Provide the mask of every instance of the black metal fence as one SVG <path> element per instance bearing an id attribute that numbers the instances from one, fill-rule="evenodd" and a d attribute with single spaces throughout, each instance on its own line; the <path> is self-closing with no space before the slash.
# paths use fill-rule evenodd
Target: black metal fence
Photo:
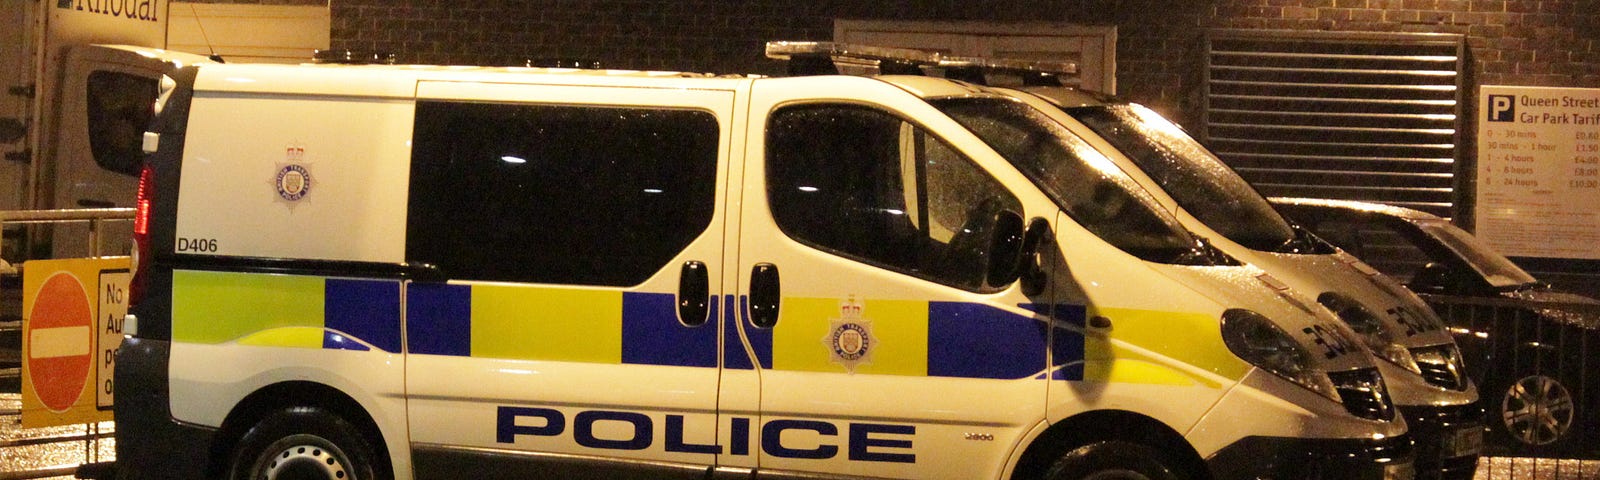
<path id="1" fill-rule="evenodd" d="M 1593 372 L 1600 360 L 1594 357 L 1600 347 L 1600 304 L 1541 301 L 1525 298 L 1494 298 L 1424 295 L 1425 299 L 1446 322 L 1462 350 L 1469 375 L 1478 386 L 1487 428 L 1486 454 L 1551 458 L 1600 458 L 1600 445 L 1596 441 L 1600 423 L 1600 381 Z"/>

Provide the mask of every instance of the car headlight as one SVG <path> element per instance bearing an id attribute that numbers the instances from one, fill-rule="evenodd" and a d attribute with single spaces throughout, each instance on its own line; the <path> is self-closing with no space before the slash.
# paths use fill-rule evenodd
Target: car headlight
<path id="1" fill-rule="evenodd" d="M 1266 317 L 1256 312 L 1240 309 L 1231 309 L 1223 313 L 1221 330 L 1225 345 L 1238 357 L 1257 367 L 1277 375 L 1319 394 L 1333 401 L 1342 403 L 1334 385 L 1325 372 L 1315 369 L 1311 353 Z"/>
<path id="2" fill-rule="evenodd" d="M 1331 291 L 1320 295 L 1317 301 L 1332 312 L 1351 329 L 1369 350 L 1379 357 L 1417 374 L 1423 373 L 1409 349 L 1399 343 L 1398 336 L 1377 316 L 1355 301 L 1343 295 Z"/>

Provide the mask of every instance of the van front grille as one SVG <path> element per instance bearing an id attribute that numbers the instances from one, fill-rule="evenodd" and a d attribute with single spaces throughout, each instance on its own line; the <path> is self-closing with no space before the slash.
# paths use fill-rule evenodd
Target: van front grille
<path id="1" fill-rule="evenodd" d="M 1352 415 L 1372 420 L 1392 420 L 1394 416 L 1394 408 L 1382 378 L 1375 367 L 1338 372 L 1328 373 L 1345 407 Z"/>
<path id="2" fill-rule="evenodd" d="M 1459 367 L 1461 363 L 1458 351 L 1451 345 L 1438 345 L 1440 346 L 1424 347 L 1411 349 L 1412 354 L 1421 372 L 1422 377 L 1430 384 L 1443 388 L 1460 391 L 1466 389 L 1467 381 Z"/>

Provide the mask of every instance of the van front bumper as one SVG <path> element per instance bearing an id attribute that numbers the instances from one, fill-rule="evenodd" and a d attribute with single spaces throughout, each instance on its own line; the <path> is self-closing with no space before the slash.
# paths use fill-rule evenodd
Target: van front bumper
<path id="1" fill-rule="evenodd" d="M 1416 463 L 1418 480 L 1470 480 L 1474 477 L 1483 440 L 1483 409 L 1476 403 L 1454 406 L 1399 406 L 1400 412 L 1407 422 L 1409 433 L 1416 443 Z"/>
<path id="2" fill-rule="evenodd" d="M 1413 480 L 1416 474 L 1414 466 L 1415 456 L 1412 441 L 1406 436 L 1388 438 L 1380 440 L 1356 439 L 1322 439 L 1267 437 L 1254 436 L 1243 439 L 1221 450 L 1206 461 L 1214 479 L 1222 480 Z"/>

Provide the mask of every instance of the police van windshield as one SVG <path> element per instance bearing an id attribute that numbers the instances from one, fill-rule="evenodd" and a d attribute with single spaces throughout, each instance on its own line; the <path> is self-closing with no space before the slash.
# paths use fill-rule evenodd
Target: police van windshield
<path id="1" fill-rule="evenodd" d="M 1177 126 L 1143 106 L 1123 104 L 1068 108 L 1066 112 L 1092 129 L 1133 161 L 1168 193 L 1180 205 L 1203 223 L 1229 239 L 1254 250 L 1287 252 L 1306 249 L 1299 244 L 1312 240 L 1301 236 L 1242 178 Z"/>
<path id="2" fill-rule="evenodd" d="M 1154 199 L 1108 159 L 1085 142 L 1033 108 L 1016 101 L 993 98 L 951 98 L 931 101 L 933 105 L 969 129 L 1013 164 L 1041 188 L 1072 218 L 1091 232 L 1117 247 L 1142 259 L 1162 263 L 1207 264 L 1211 262 L 1201 244 L 1170 216 L 1157 208 Z"/>

